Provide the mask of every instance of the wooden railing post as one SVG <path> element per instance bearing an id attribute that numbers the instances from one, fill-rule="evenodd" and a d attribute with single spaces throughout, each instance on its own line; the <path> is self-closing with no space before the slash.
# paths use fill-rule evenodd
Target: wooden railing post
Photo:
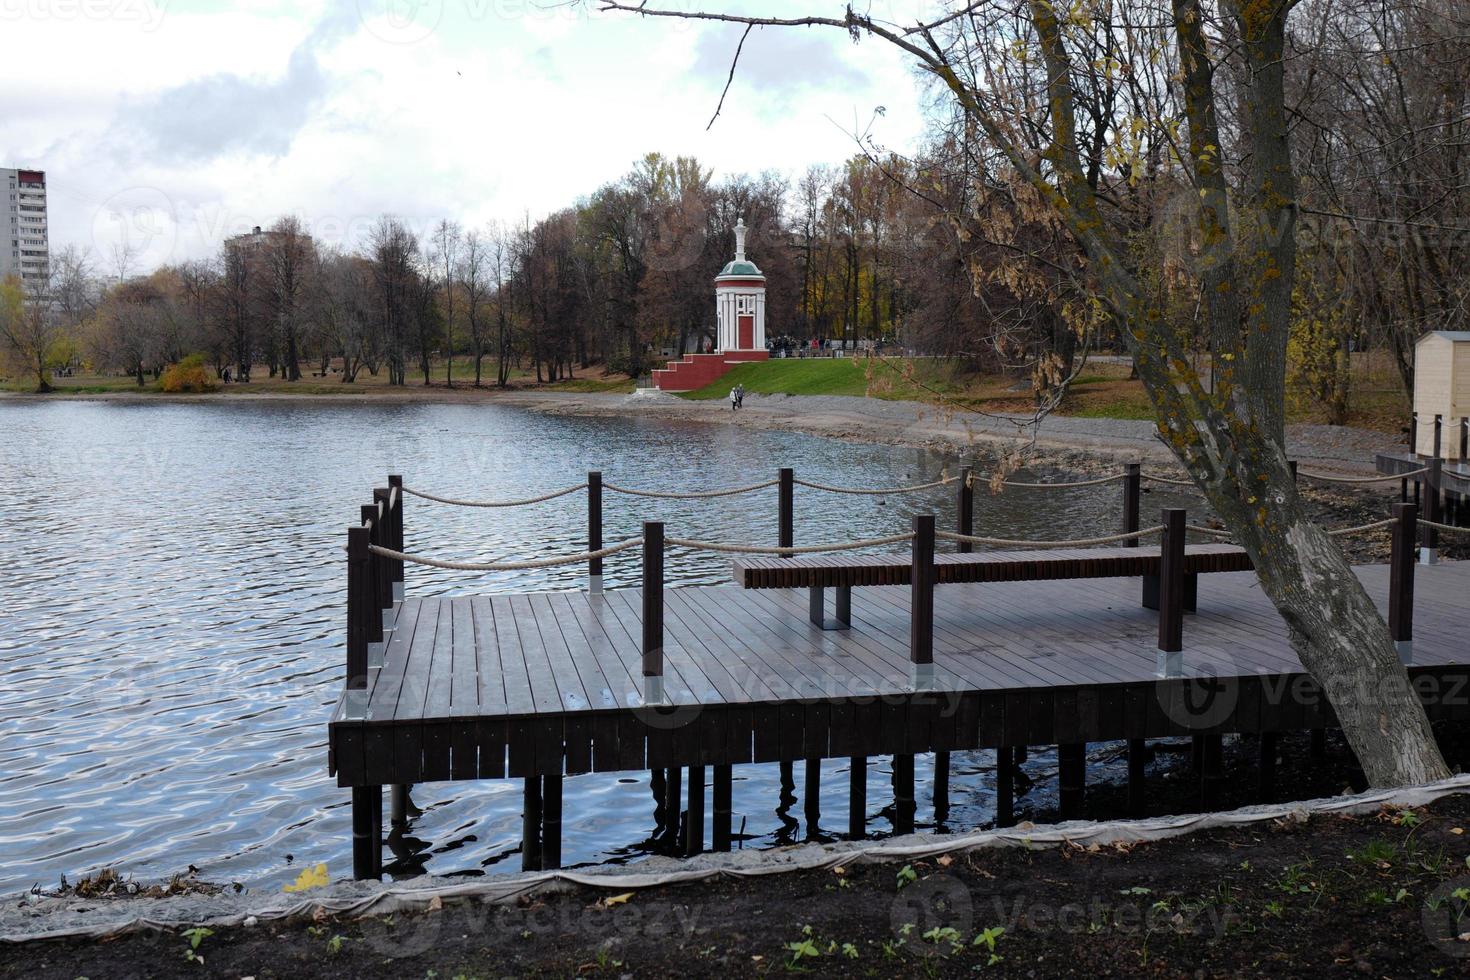
<path id="1" fill-rule="evenodd" d="M 660 522 L 643 522 L 642 612 L 642 673 L 644 678 L 646 703 L 663 701 L 664 588 L 664 524 Z"/>
<path id="2" fill-rule="evenodd" d="M 1441 522 L 1442 460 L 1436 455 L 1427 462 L 1428 471 L 1425 477 L 1423 500 L 1424 518 L 1431 522 Z M 1438 531 L 1434 528 L 1425 525 L 1422 529 L 1422 546 L 1419 558 L 1422 564 L 1435 564 L 1437 560 Z"/>
<path id="3" fill-rule="evenodd" d="M 1434 421 L 1432 453 L 1433 457 L 1437 459 L 1441 457 L 1442 453 L 1442 417 L 1439 413 L 1434 416 Z"/>
<path id="4" fill-rule="evenodd" d="M 369 628 L 368 614 L 371 604 L 371 594 L 369 590 L 370 560 L 371 554 L 368 548 L 370 532 L 367 526 L 349 526 L 347 540 L 347 624 L 346 687 L 348 691 L 365 691 L 367 687 Z"/>
<path id="5" fill-rule="evenodd" d="M 1140 529 L 1139 518 L 1141 487 L 1141 463 L 1127 463 L 1125 469 L 1123 500 L 1123 526 L 1121 530 L 1125 533 L 1136 532 Z M 1135 547 L 1140 545 L 1139 538 L 1131 538 L 1122 542 L 1126 546 Z"/>
<path id="6" fill-rule="evenodd" d="M 957 533 L 964 535 L 973 535 L 974 493 L 972 483 L 972 468 L 962 467 L 959 474 Z M 972 543 L 962 541 L 957 543 L 957 552 L 962 553 L 972 553 Z"/>
<path id="7" fill-rule="evenodd" d="M 1298 476 L 1298 461 L 1294 460 L 1288 460 L 1287 464 L 1291 481 L 1295 484 L 1299 483 Z"/>
<path id="8" fill-rule="evenodd" d="M 1412 630 L 1414 595 L 1415 544 L 1416 538 L 1417 508 L 1409 503 L 1392 504 L 1392 512 L 1396 522 L 1392 527 L 1388 615 L 1390 632 L 1402 662 L 1409 665 L 1412 661 Z"/>
<path id="9" fill-rule="evenodd" d="M 1182 639 L 1184 592 L 1184 568 L 1186 529 L 1186 511 L 1180 508 L 1165 508 L 1162 513 L 1163 532 L 1161 542 L 1161 555 L 1159 581 L 1158 675 L 1165 677 L 1180 677 L 1182 666 Z"/>
<path id="10" fill-rule="evenodd" d="M 792 547 L 794 543 L 794 471 L 790 468 L 781 468 L 778 473 L 778 547 Z"/>
<path id="11" fill-rule="evenodd" d="M 1459 438 L 1457 458 L 1460 462 L 1464 463 L 1470 454 L 1470 417 L 1462 417 L 1461 422 L 1458 428 L 1459 432 Z"/>
<path id="12" fill-rule="evenodd" d="M 1417 435 L 1418 419 L 1417 412 L 1411 412 L 1409 432 L 1409 453 L 1411 457 L 1416 457 L 1418 453 Z"/>
<path id="13" fill-rule="evenodd" d="M 383 639 L 383 617 L 379 603 L 380 579 L 386 574 L 382 557 L 368 550 L 366 578 L 363 584 L 363 596 L 366 635 L 369 643 L 380 643 Z M 376 505 L 362 505 L 361 510 L 361 521 L 367 533 L 368 543 L 381 546 L 380 529 Z"/>
<path id="14" fill-rule="evenodd" d="M 911 583 L 911 662 L 916 684 L 932 679 L 933 669 L 934 599 L 935 570 L 935 517 L 931 514 L 913 516 L 913 529 Z"/>
<path id="15" fill-rule="evenodd" d="M 374 540 L 379 546 L 397 551 L 393 543 L 393 518 L 390 506 L 391 488 L 374 488 L 373 497 L 378 516 L 374 524 Z M 393 602 L 393 560 L 375 555 L 377 571 L 376 579 L 378 604 L 381 610 L 391 609 Z"/>
<path id="16" fill-rule="evenodd" d="M 402 475 L 390 474 L 388 478 L 390 491 L 397 489 L 396 499 L 393 509 L 393 517 L 390 523 L 391 549 L 404 552 L 404 527 L 403 516 L 405 500 Z M 403 601 L 404 565 L 403 560 L 395 560 L 391 563 L 394 601 Z"/>
<path id="17" fill-rule="evenodd" d="M 600 471 L 589 471 L 587 478 L 588 536 L 588 551 L 593 552 L 601 550 L 603 546 L 602 483 L 602 475 Z M 602 592 L 603 570 L 603 560 L 600 556 L 589 559 L 588 570 L 588 592 L 596 594 Z"/>

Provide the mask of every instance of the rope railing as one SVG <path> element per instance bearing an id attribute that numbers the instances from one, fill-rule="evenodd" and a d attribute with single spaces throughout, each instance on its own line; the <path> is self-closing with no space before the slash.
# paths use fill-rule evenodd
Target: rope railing
<path id="1" fill-rule="evenodd" d="M 371 544 L 367 547 L 371 553 L 391 559 L 444 569 L 464 571 L 512 571 L 534 569 L 581 563 L 619 553 L 642 544 L 643 537 L 635 537 L 598 550 L 569 555 L 553 556 L 522 561 L 484 563 L 446 560 L 410 554 Z"/>
<path id="2" fill-rule="evenodd" d="M 1066 489 L 1086 487 L 1100 485 L 1127 479 L 1127 474 L 1119 473 L 1104 477 L 1086 480 L 1066 482 L 1047 482 L 1041 483 L 1006 480 L 1002 482 L 1002 486 L 1023 489 Z M 972 475 L 971 480 L 972 485 L 978 483 L 983 484 L 987 482 L 985 477 L 978 475 Z"/>
<path id="3" fill-rule="evenodd" d="M 1326 530 L 1329 536 L 1348 536 L 1360 533 L 1365 533 L 1393 526 L 1399 522 L 1396 518 L 1389 518 L 1360 525 Z"/>
<path id="4" fill-rule="evenodd" d="M 1232 533 L 1227 530 L 1200 525 L 1192 524 L 1186 524 L 1186 530 L 1196 533 L 1219 538 L 1229 537 Z"/>
<path id="5" fill-rule="evenodd" d="M 731 496 L 758 491 L 777 485 L 779 480 L 772 480 L 740 487 L 702 491 L 677 492 L 645 490 L 618 486 L 605 482 L 602 487 L 606 490 L 627 495 L 665 499 L 702 499 Z"/>
<path id="6" fill-rule="evenodd" d="M 412 489 L 406 486 L 402 488 L 404 493 L 420 498 L 448 505 L 478 508 L 503 508 L 524 506 L 543 502 L 561 497 L 587 488 L 588 484 L 584 482 L 579 484 L 534 497 L 517 500 L 499 501 L 477 501 L 463 500 L 438 496 L 424 491 Z"/>
<path id="7" fill-rule="evenodd" d="M 1194 486 L 1194 481 L 1187 479 L 1176 479 L 1163 476 L 1159 474 L 1145 472 L 1140 474 L 1141 478 L 1151 482 L 1175 486 Z"/>
<path id="8" fill-rule="evenodd" d="M 1458 526 L 1445 524 L 1420 518 L 1416 522 L 1418 526 L 1431 528 L 1437 531 L 1455 533 L 1470 533 L 1470 526 Z"/>
<path id="9" fill-rule="evenodd" d="M 766 546 L 738 544 L 668 537 L 664 540 L 667 547 L 680 547 L 688 549 L 741 554 L 764 554 L 786 556 L 861 549 L 911 541 L 914 537 L 913 532 L 909 533 L 856 541 L 802 546 Z"/>
<path id="10" fill-rule="evenodd" d="M 1399 474 L 1364 477 L 1349 477 L 1318 473 L 1297 469 L 1297 475 L 1324 482 L 1340 484 L 1367 484 L 1392 482 L 1407 479 L 1411 479 L 1425 474 L 1430 470 L 1427 466 L 1419 469 Z"/>
<path id="11" fill-rule="evenodd" d="M 1057 540 L 1037 540 L 996 538 L 962 534 L 955 532 L 935 531 L 936 538 L 972 544 L 1001 547 L 1034 547 L 1073 548 L 1107 544 L 1136 539 L 1157 534 L 1164 530 L 1164 525 L 1156 525 L 1141 530 L 1124 532 L 1118 534 L 1088 538 Z"/>
<path id="12" fill-rule="evenodd" d="M 938 480 L 918 485 L 884 488 L 849 488 L 827 485 L 801 479 L 794 479 L 793 483 L 812 489 L 825 492 L 856 495 L 891 495 L 921 491 L 947 485 L 956 481 L 959 476 L 943 476 Z"/>

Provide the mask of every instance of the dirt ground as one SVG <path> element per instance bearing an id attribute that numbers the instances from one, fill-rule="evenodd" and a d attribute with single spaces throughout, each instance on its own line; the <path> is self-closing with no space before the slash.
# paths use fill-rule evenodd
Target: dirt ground
<path id="1" fill-rule="evenodd" d="M 1469 796 L 1447 797 L 1425 808 L 1274 822 L 1127 847 L 986 851 L 906 865 L 882 864 L 654 888 L 620 895 L 577 888 L 504 906 L 455 901 L 428 912 L 347 920 L 328 917 L 199 933 L 144 932 L 100 942 L 43 942 L 11 947 L 0 958 L 0 978 L 337 976 L 401 978 L 523 976 L 755 976 L 807 973 L 838 976 L 1344 976 L 1465 976 L 1470 959 Z"/>

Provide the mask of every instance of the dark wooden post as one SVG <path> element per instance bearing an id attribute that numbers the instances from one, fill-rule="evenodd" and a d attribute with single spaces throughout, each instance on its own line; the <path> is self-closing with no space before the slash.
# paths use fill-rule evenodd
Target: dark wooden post
<path id="1" fill-rule="evenodd" d="M 1417 433 L 1418 417 L 1417 412 L 1411 412 L 1409 432 L 1409 453 L 1411 457 L 1417 457 L 1418 453 L 1417 444 Z"/>
<path id="2" fill-rule="evenodd" d="M 390 524 L 392 549 L 400 552 L 404 551 L 404 532 L 403 511 L 405 500 L 403 489 L 403 480 L 401 475 L 388 475 L 390 492 L 396 489 L 396 498 L 393 509 L 394 515 Z M 395 601 L 401 601 L 403 597 L 404 565 L 403 560 L 394 560 L 391 565 L 394 597 Z"/>
<path id="3" fill-rule="evenodd" d="M 1275 781 L 1278 746 L 1278 734 L 1274 732 L 1261 732 L 1259 742 L 1258 794 L 1262 803 L 1273 802 L 1275 797 Z"/>
<path id="4" fill-rule="evenodd" d="M 934 766 L 933 803 L 935 825 L 942 825 L 947 819 L 949 808 L 950 752 L 937 750 L 934 754 Z"/>
<path id="5" fill-rule="evenodd" d="M 1398 503 L 1391 506 L 1396 523 L 1392 527 L 1388 613 L 1390 633 L 1403 663 L 1411 663 L 1412 654 L 1415 557 L 1417 509 L 1413 504 Z"/>
<path id="6" fill-rule="evenodd" d="M 560 774 L 548 774 L 543 777 L 541 855 L 540 866 L 542 870 L 555 870 L 561 867 L 562 794 L 563 778 Z"/>
<path id="7" fill-rule="evenodd" d="M 665 769 L 665 810 L 669 836 L 676 853 L 681 842 L 680 837 L 682 805 L 682 769 L 676 766 Z"/>
<path id="8" fill-rule="evenodd" d="M 588 534 L 588 551 L 593 552 L 603 549 L 602 476 L 601 471 L 589 471 L 587 478 Z M 593 593 L 602 593 L 603 560 L 600 556 L 589 559 L 588 570 L 588 592 Z"/>
<path id="9" fill-rule="evenodd" d="M 374 535 L 375 543 L 390 550 L 395 550 L 393 542 L 393 518 L 391 504 L 391 488 L 377 488 L 372 493 L 379 516 L 374 525 Z M 381 609 L 390 609 L 393 604 L 393 567 L 394 561 L 385 557 L 376 556 L 378 572 L 376 577 L 378 604 Z"/>
<path id="10" fill-rule="evenodd" d="M 1075 819 L 1081 814 L 1085 791 L 1085 743 L 1065 743 L 1058 746 L 1060 808 L 1063 819 Z"/>
<path id="11" fill-rule="evenodd" d="M 347 635 L 346 686 L 349 690 L 365 690 L 367 686 L 368 650 L 370 631 L 368 613 L 372 611 L 372 594 L 370 590 L 371 553 L 368 549 L 370 533 L 366 526 L 348 527 Z"/>
<path id="12" fill-rule="evenodd" d="M 353 841 L 353 875 L 356 880 L 381 879 L 382 823 L 382 787 L 378 785 L 352 787 L 351 798 Z"/>
<path id="13" fill-rule="evenodd" d="M 1460 462 L 1464 463 L 1470 455 L 1470 417 L 1462 417 L 1460 426 L 1458 427 L 1459 433 L 1458 453 L 1457 457 Z"/>
<path id="14" fill-rule="evenodd" d="M 1159 595 L 1159 628 L 1158 632 L 1159 672 L 1160 676 L 1178 676 L 1181 666 L 1184 590 L 1184 565 L 1186 530 L 1186 511 L 1180 508 L 1165 508 L 1162 513 L 1163 532 L 1161 544 Z"/>
<path id="15" fill-rule="evenodd" d="M 778 547 L 792 547 L 794 543 L 794 471 L 790 468 L 781 468 L 778 473 Z"/>
<path id="16" fill-rule="evenodd" d="M 713 810 L 712 849 L 717 852 L 728 852 L 731 848 L 731 836 L 733 767 L 727 764 L 713 766 Z"/>
<path id="17" fill-rule="evenodd" d="M 964 535 L 973 535 L 973 523 L 974 493 L 972 483 L 972 471 L 970 467 L 961 467 L 959 481 L 957 516 L 957 533 Z M 962 553 L 972 553 L 972 543 L 962 541 L 957 543 L 957 552 Z"/>
<path id="18" fill-rule="evenodd" d="M 1432 455 L 1436 460 L 1442 457 L 1442 416 L 1437 413 L 1434 417 L 1433 441 L 1432 446 L 1433 450 Z"/>
<path id="19" fill-rule="evenodd" d="M 806 837 L 811 840 L 818 833 L 820 817 L 821 758 L 810 757 L 805 760 L 804 773 L 804 816 L 806 824 Z"/>
<path id="20" fill-rule="evenodd" d="M 364 623 L 368 643 L 380 643 L 383 639 L 383 618 L 380 603 L 380 582 L 386 576 L 385 559 L 370 550 L 367 553 L 367 570 L 361 600 L 364 604 Z M 361 519 L 369 544 L 381 546 L 379 523 L 376 505 L 362 505 L 361 510 Z"/>
<path id="21" fill-rule="evenodd" d="M 911 664 L 923 667 L 933 664 L 934 598 L 933 594 L 935 574 L 934 554 L 935 542 L 935 515 L 914 515 L 913 526 L 911 585 Z"/>
<path id="22" fill-rule="evenodd" d="M 685 856 L 693 856 L 702 853 L 704 849 L 705 770 L 703 766 L 689 766 L 687 782 L 687 819 L 685 827 Z"/>
<path id="23" fill-rule="evenodd" d="M 894 833 L 899 834 L 910 834 L 914 832 L 914 819 L 916 807 L 914 796 L 914 756 L 909 753 L 898 753 L 893 756 L 894 819 Z"/>
<path id="24" fill-rule="evenodd" d="M 1424 488 L 1424 516 L 1426 521 L 1441 522 L 1442 460 L 1436 456 L 1428 461 L 1428 471 Z M 1438 531 L 1431 527 L 1425 525 L 1422 529 L 1422 548 L 1419 561 L 1424 564 L 1433 564 L 1437 562 Z"/>
<path id="25" fill-rule="evenodd" d="M 1131 816 L 1141 816 L 1146 810 L 1146 783 L 1145 772 L 1147 753 L 1146 740 L 1138 738 L 1128 740 L 1128 783 L 1127 787 L 1128 801 L 1128 811 Z"/>
<path id="26" fill-rule="evenodd" d="M 529 776 L 524 778 L 523 797 L 523 829 L 522 854 L 522 871 L 541 870 L 541 833 L 542 825 L 541 776 Z"/>
<path id="27" fill-rule="evenodd" d="M 1293 484 L 1298 483 L 1298 461 L 1294 460 L 1288 460 L 1287 463 L 1290 477 Z"/>
<path id="28" fill-rule="evenodd" d="M 1213 810 L 1217 808 L 1220 800 L 1220 791 L 1224 778 L 1222 763 L 1222 735 L 1218 732 L 1211 732 L 1202 736 L 1201 768 L 1201 803 L 1204 810 Z"/>
<path id="29" fill-rule="evenodd" d="M 866 821 L 867 775 L 868 761 L 866 756 L 850 757 L 849 796 L 849 817 L 848 838 L 852 840 L 862 839 L 866 832 Z"/>
<path id="30" fill-rule="evenodd" d="M 1000 746 L 995 749 L 996 763 L 996 812 L 995 823 L 997 827 L 1008 827 L 1014 824 L 1014 788 L 1015 758 L 1014 749 L 1010 746 Z"/>
<path id="31" fill-rule="evenodd" d="M 1135 532 L 1139 530 L 1141 483 L 1141 463 L 1127 463 L 1125 467 L 1125 473 L 1123 499 L 1123 525 L 1122 529 L 1123 533 Z M 1137 537 L 1123 541 L 1124 546 L 1136 547 L 1141 543 Z"/>
<path id="32" fill-rule="evenodd" d="M 663 597 L 664 575 L 664 524 L 660 522 L 643 522 L 642 610 L 642 673 L 645 680 L 645 694 L 648 700 L 662 700 L 663 653 L 664 639 L 664 602 Z M 659 680 L 650 686 L 649 681 L 652 677 Z"/>

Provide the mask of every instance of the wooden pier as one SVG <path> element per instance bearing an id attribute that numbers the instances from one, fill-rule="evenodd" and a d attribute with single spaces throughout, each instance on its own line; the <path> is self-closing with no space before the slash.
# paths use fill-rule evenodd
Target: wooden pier
<path id="1" fill-rule="evenodd" d="M 672 815 L 684 811 L 685 852 L 712 848 L 730 848 L 733 765 L 803 762 L 807 822 L 820 821 L 820 759 L 851 760 L 851 808 L 840 824 L 852 838 L 867 832 L 867 759 L 893 755 L 893 831 L 912 831 L 915 817 L 914 754 L 936 753 L 935 809 L 947 806 L 948 752 L 984 748 L 998 749 L 998 823 L 1012 821 L 1014 754 L 1032 745 L 1059 745 L 1062 812 L 1084 813 L 1084 749 L 1087 742 L 1128 740 L 1131 801 L 1142 807 L 1144 739 L 1193 735 L 1200 750 L 1201 804 L 1209 806 L 1221 781 L 1219 739 L 1225 733 L 1261 734 L 1260 788 L 1271 795 L 1277 732 L 1335 727 L 1331 706 L 1301 667 L 1278 615 L 1228 545 L 1185 546 L 1183 512 L 1166 512 L 1159 546 L 935 554 L 933 518 L 918 517 L 904 557 L 737 559 L 735 585 L 665 589 L 662 582 L 663 526 L 644 525 L 644 585 L 602 592 L 600 558 L 588 559 L 589 591 L 417 598 L 402 593 L 403 489 L 395 477 L 349 532 L 348 682 L 330 723 L 330 769 L 353 794 L 354 872 L 358 878 L 381 874 L 383 787 L 401 808 L 403 786 L 443 780 L 516 778 L 525 781 L 523 867 L 558 868 L 563 778 L 587 772 L 651 771 Z M 1356 570 L 1387 616 L 1432 719 L 1470 719 L 1469 565 L 1441 564 L 1415 571 L 1415 507 L 1397 503 L 1392 563 Z M 602 481 L 589 477 L 589 553 L 600 551 Z M 1137 532 L 1138 468 L 1123 475 L 1124 530 Z M 815 587 L 848 589 L 839 603 L 845 623 L 821 617 Z M 791 548 L 789 471 L 782 471 L 778 538 Z M 960 532 L 968 535 L 968 479 L 961 478 Z"/>

